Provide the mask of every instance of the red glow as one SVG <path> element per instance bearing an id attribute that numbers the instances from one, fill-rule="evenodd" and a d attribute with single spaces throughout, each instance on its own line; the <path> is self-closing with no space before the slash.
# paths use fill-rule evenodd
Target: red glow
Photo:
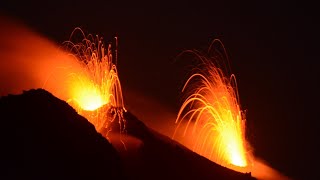
<path id="1" fill-rule="evenodd" d="M 257 159 L 257 157 L 254 161 L 254 165 L 252 169 L 252 176 L 255 177 L 260 180 L 290 180 L 290 178 L 282 174 L 268 165 L 267 163 L 260 159 Z"/>

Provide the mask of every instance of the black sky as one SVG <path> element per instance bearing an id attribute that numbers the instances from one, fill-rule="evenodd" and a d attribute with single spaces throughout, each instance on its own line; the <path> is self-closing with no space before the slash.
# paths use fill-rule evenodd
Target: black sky
<path id="1" fill-rule="evenodd" d="M 319 20 L 317 16 L 317 6 L 306 1 L 300 2 L 257 1 L 251 2 L 232 2 L 212 1 L 204 3 L 198 1 L 161 3 L 151 2 L 112 2 L 76 1 L 72 2 L 60 1 L 36 3 L 2 2 L 0 4 L 1 12 L 16 18 L 50 39 L 59 44 L 68 39 L 70 34 L 74 28 L 79 26 L 86 32 L 103 36 L 106 43 L 112 42 L 115 35 L 119 37 L 119 50 L 118 68 L 124 90 L 133 89 L 147 95 L 168 106 L 173 112 L 177 112 L 180 104 L 180 90 L 187 77 L 190 63 L 183 61 L 174 62 L 177 55 L 184 50 L 191 49 L 206 50 L 213 38 L 219 38 L 224 44 L 229 55 L 232 71 L 237 77 L 242 108 L 247 109 L 248 135 L 257 155 L 268 161 L 271 165 L 285 174 L 298 179 L 302 177 L 315 177 L 317 173 L 317 167 L 311 164 L 319 162 L 318 120 L 319 104 L 319 64 L 318 44 Z"/>

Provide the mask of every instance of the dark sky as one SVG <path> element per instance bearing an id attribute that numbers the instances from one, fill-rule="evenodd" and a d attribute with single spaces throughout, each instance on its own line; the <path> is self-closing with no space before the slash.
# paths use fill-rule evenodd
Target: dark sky
<path id="1" fill-rule="evenodd" d="M 276 1 L 256 2 L 235 2 L 210 1 L 210 3 L 192 2 L 172 2 L 168 3 L 142 2 L 122 2 L 108 1 L 96 2 L 87 0 L 70 2 L 60 1 L 33 3 L 0 2 L 0 8 L 3 13 L 15 17 L 50 39 L 59 44 L 68 39 L 70 34 L 75 27 L 79 26 L 86 32 L 103 36 L 106 42 L 112 42 L 114 36 L 119 36 L 119 50 L 118 68 L 124 90 L 133 89 L 147 95 L 168 106 L 172 111 L 177 112 L 181 101 L 179 95 L 181 88 L 187 77 L 190 63 L 183 61 L 175 61 L 178 54 L 187 49 L 195 49 L 206 50 L 213 38 L 219 38 L 224 44 L 229 55 L 232 71 L 237 77 L 242 108 L 247 110 L 248 135 L 257 155 L 269 162 L 273 167 L 292 177 L 298 178 L 315 176 L 317 169 L 311 164 L 320 162 L 319 154 L 319 128 L 318 124 L 319 100 L 319 64 L 318 43 L 319 21 L 315 4 L 304 2 L 280 2 Z"/>

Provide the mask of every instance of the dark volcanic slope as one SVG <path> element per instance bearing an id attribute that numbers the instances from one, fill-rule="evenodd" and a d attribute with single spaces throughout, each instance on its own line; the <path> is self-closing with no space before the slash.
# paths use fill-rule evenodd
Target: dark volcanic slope
<path id="1" fill-rule="evenodd" d="M 1 128 L 0 132 L 1 144 L 0 167 L 1 165 L 0 179 L 82 179 L 123 179 L 123 175 L 119 157 L 116 151 L 109 142 L 96 131 L 93 125 L 89 123 L 86 119 L 76 113 L 74 109 L 65 102 L 58 99 L 43 89 L 26 91 L 21 95 L 9 95 L 0 99 Z"/>
<path id="2" fill-rule="evenodd" d="M 172 140 L 148 128 L 131 113 L 125 113 L 124 116 L 127 121 L 127 133 L 141 140 L 143 144 L 138 154 L 139 158 L 136 158 L 136 162 L 124 162 L 127 166 L 128 172 L 136 179 L 194 179 L 238 179 L 236 180 L 245 179 L 256 179 L 247 174 L 245 174 L 234 171 L 221 166 L 195 153 Z"/>
<path id="3" fill-rule="evenodd" d="M 1 130 L 0 179 L 96 179 L 177 179 L 254 179 L 248 174 L 244 174 L 233 171 L 218 165 L 200 156 L 168 138 L 150 129 L 129 112 L 123 113 L 127 122 L 126 127 L 128 137 L 124 135 L 125 139 L 133 139 L 139 145 L 132 149 L 128 140 L 127 151 L 120 150 L 118 145 L 118 152 L 101 134 L 97 133 L 93 125 L 84 118 L 76 113 L 74 109 L 43 89 L 27 91 L 20 95 L 12 95 L 1 97 L 0 104 Z"/>

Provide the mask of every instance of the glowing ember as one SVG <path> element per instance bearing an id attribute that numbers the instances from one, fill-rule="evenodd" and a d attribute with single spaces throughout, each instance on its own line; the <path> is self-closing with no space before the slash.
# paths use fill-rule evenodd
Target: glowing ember
<path id="1" fill-rule="evenodd" d="M 121 87 L 117 72 L 116 66 L 113 62 L 112 57 L 111 45 L 110 44 L 106 50 L 102 42 L 102 38 L 97 37 L 95 38 L 91 35 L 85 36 L 82 30 L 77 27 L 70 37 L 73 37 L 75 32 L 81 32 L 82 39 L 79 43 L 75 43 L 70 40 L 64 43 L 71 53 L 69 54 L 77 59 L 81 68 L 81 71 L 70 73 L 68 79 L 68 91 L 69 97 L 67 101 L 71 105 L 76 109 L 78 113 L 86 117 L 99 131 L 105 128 L 116 118 L 115 114 L 110 117 L 107 114 L 111 115 L 110 111 L 119 113 L 118 108 L 121 114 L 124 109 L 123 99 Z"/>
<path id="2" fill-rule="evenodd" d="M 182 137 L 191 136 L 189 145 L 195 152 L 206 157 L 211 160 L 229 168 L 239 171 L 244 171 L 250 165 L 249 156 L 248 145 L 245 138 L 245 117 L 240 108 L 239 98 L 237 90 L 237 86 L 235 76 L 231 75 L 229 79 L 220 67 L 218 61 L 225 53 L 224 47 L 222 53 L 218 51 L 218 55 L 208 58 L 197 51 L 193 52 L 202 63 L 196 70 L 198 71 L 190 77 L 185 84 L 182 91 L 190 90 L 190 93 L 183 103 L 176 119 L 177 127 L 175 131 L 174 138 L 182 128 Z M 217 43 L 223 47 L 222 42 L 216 39 L 213 43 Z"/>
<path id="3" fill-rule="evenodd" d="M 79 84 L 74 83 L 73 87 L 74 93 L 73 91 L 74 97 L 72 100 L 76 101 L 76 102 L 81 108 L 85 110 L 92 111 L 102 106 L 103 105 L 109 103 L 106 101 L 104 101 L 100 91 L 88 82 L 84 85 L 84 84 L 77 85 Z M 87 88 L 82 88 L 82 86 L 86 87 Z"/>

